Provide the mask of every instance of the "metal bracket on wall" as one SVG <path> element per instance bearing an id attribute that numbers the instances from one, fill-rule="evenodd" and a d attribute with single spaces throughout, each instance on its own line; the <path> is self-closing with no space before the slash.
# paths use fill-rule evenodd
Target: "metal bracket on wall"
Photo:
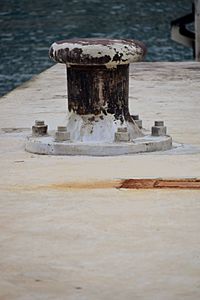
<path id="1" fill-rule="evenodd" d="M 195 18 L 195 7 L 194 2 L 192 6 L 192 11 L 191 13 L 179 18 L 172 21 L 171 24 L 171 39 L 187 47 L 191 47 L 193 50 L 193 55 L 195 59 L 195 33 L 188 29 L 187 28 L 186 26 L 189 24 L 193 23 Z"/>

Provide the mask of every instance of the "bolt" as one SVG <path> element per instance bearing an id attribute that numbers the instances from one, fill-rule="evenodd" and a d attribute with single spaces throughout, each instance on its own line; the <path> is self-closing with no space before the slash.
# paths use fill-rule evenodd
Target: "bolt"
<path id="1" fill-rule="evenodd" d="M 167 132 L 167 129 L 165 125 L 164 127 L 164 122 L 162 121 L 155 121 L 155 125 L 152 128 L 152 136 L 165 136 Z"/>
<path id="2" fill-rule="evenodd" d="M 155 126 L 164 126 L 164 121 L 155 121 Z"/>
<path id="3" fill-rule="evenodd" d="M 67 70 L 68 106 L 68 111 L 77 115 L 72 120 L 79 119 L 84 123 L 82 127 L 86 128 L 85 133 L 90 132 L 89 128 L 93 123 L 95 127 L 95 119 L 90 118 L 90 125 L 87 121 L 87 115 L 99 116 L 97 115 L 111 116 L 113 121 L 109 128 L 102 126 L 102 131 L 106 131 L 113 141 L 113 128 L 115 128 L 115 120 L 119 121 L 126 125 L 128 123 L 132 128 L 131 132 L 141 136 L 141 134 L 136 127 L 134 123 L 130 121 L 130 117 L 128 101 L 129 87 L 129 64 L 133 62 L 141 61 L 146 53 L 146 48 L 141 42 L 134 40 L 89 39 L 74 39 L 70 40 L 66 40 L 53 43 L 50 49 L 49 54 L 52 59 L 57 62 L 66 64 Z M 75 136 L 82 136 L 82 131 L 77 134 L 77 126 L 74 120 L 70 122 L 71 133 L 76 132 Z M 94 132 L 94 139 L 98 136 Z M 99 137 L 104 136 L 99 134 Z"/>
<path id="4" fill-rule="evenodd" d="M 35 120 L 35 126 L 41 126 L 45 125 L 45 122 L 40 120 Z"/>
<path id="5" fill-rule="evenodd" d="M 128 132 L 127 127 L 122 127 L 118 128 L 116 133 L 115 134 L 115 142 L 126 142 L 130 141 L 130 134 Z"/>
<path id="6" fill-rule="evenodd" d="M 139 115 L 131 115 L 131 116 L 135 122 L 136 125 L 137 123 L 137 125 L 141 130 L 142 128 L 142 120 L 139 119 Z"/>
<path id="7" fill-rule="evenodd" d="M 35 136 L 42 136 L 47 135 L 48 125 L 45 125 L 45 122 L 40 120 L 35 120 L 35 125 L 32 126 L 32 135 Z"/>
<path id="8" fill-rule="evenodd" d="M 61 142 L 65 141 L 70 140 L 70 132 L 67 132 L 67 127 L 65 126 L 59 126 L 58 125 L 57 130 L 55 133 L 55 141 L 57 142 Z"/>
<path id="9" fill-rule="evenodd" d="M 131 117 L 135 120 L 139 120 L 139 115 L 131 115 Z"/>

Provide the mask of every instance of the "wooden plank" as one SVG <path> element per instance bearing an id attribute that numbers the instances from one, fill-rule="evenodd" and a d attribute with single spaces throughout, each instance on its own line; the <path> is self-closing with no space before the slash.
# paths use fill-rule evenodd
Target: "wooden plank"
<path id="1" fill-rule="evenodd" d="M 200 61 L 200 0 L 195 0 L 195 57 L 196 61 Z"/>

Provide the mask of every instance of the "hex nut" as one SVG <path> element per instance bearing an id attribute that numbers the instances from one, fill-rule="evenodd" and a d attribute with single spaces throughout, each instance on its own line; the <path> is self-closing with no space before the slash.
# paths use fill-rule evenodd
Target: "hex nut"
<path id="1" fill-rule="evenodd" d="M 167 133 L 167 129 L 165 125 L 164 127 L 164 122 L 162 121 L 155 121 L 155 126 L 153 126 L 151 130 L 152 134 L 152 136 L 165 136 Z"/>
<path id="2" fill-rule="evenodd" d="M 36 120 L 35 123 L 36 124 L 32 126 L 32 135 L 37 137 L 39 136 L 43 136 L 47 135 L 48 125 L 45 125 L 45 122 L 40 120 Z"/>
<path id="3" fill-rule="evenodd" d="M 155 121 L 155 125 L 153 126 L 164 126 L 164 121 Z"/>
<path id="4" fill-rule="evenodd" d="M 65 141 L 70 140 L 70 132 L 64 131 L 56 131 L 55 134 L 55 141 L 57 142 L 61 142 Z"/>
<path id="5" fill-rule="evenodd" d="M 126 142 L 130 141 L 130 134 L 128 132 L 127 127 L 122 127 L 118 128 L 116 133 L 115 134 L 115 142 Z"/>

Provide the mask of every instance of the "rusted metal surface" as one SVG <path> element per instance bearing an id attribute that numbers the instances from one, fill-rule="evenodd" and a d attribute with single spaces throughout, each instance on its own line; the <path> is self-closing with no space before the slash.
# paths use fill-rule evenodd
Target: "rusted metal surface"
<path id="1" fill-rule="evenodd" d="M 122 181 L 120 186 L 119 187 L 119 188 L 132 189 L 200 189 L 200 179 L 194 178 L 187 178 L 183 179 L 126 179 Z"/>
<path id="2" fill-rule="evenodd" d="M 112 69 L 108 69 L 103 66 L 95 67 L 80 67 L 74 66 L 70 68 L 67 68 L 68 86 L 68 108 L 70 112 L 72 111 L 80 115 L 91 114 L 97 115 L 100 114 L 107 115 L 108 113 L 114 115 L 115 119 L 120 119 L 123 123 L 124 119 L 132 121 L 129 113 L 128 102 L 129 67 L 128 65 L 120 65 Z"/>

